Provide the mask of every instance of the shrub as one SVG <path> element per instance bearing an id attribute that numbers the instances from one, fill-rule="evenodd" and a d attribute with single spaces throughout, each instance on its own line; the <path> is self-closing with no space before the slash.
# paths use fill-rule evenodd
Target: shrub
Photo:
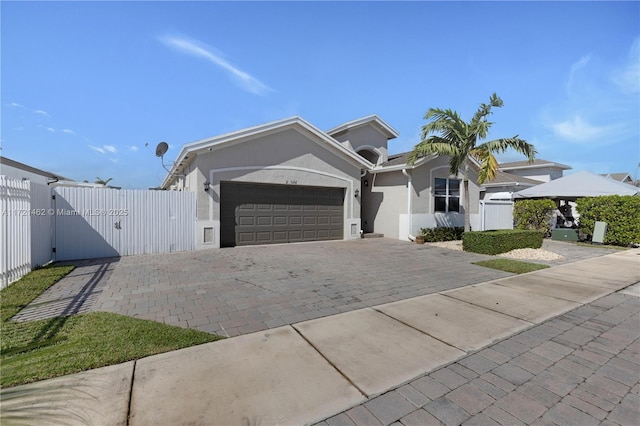
<path id="1" fill-rule="evenodd" d="M 515 229 L 526 230 L 534 230 L 541 231 L 546 235 L 550 234 L 553 218 L 553 212 L 556 208 L 556 204 L 552 200 L 546 199 L 540 200 L 516 200 L 513 212 Z"/>
<path id="2" fill-rule="evenodd" d="M 498 230 L 496 231 L 477 231 L 464 233 L 463 238 L 463 250 L 477 253 L 493 255 L 508 252 L 515 249 L 526 248 L 541 248 L 544 235 L 543 231 L 527 230 Z"/>
<path id="3" fill-rule="evenodd" d="M 579 230 L 591 240 L 596 221 L 602 221 L 607 223 L 607 231 L 605 235 L 604 243 L 622 246 L 628 246 L 634 243 L 640 243 L 640 197 L 636 196 L 622 196 L 615 195 L 611 196 L 586 197 L 578 199 L 576 208 L 579 214 Z"/>
<path id="4" fill-rule="evenodd" d="M 464 227 L 438 227 L 434 228 L 420 228 L 420 235 L 425 237 L 425 242 L 435 242 L 448 241 L 461 240 L 464 232 Z"/>

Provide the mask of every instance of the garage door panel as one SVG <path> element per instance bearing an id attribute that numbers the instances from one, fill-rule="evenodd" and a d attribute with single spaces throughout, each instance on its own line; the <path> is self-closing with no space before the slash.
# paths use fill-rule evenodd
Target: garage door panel
<path id="1" fill-rule="evenodd" d="M 238 225 L 243 226 L 254 226 L 255 224 L 255 220 L 256 218 L 252 216 L 240 216 L 237 221 Z"/>
<path id="2" fill-rule="evenodd" d="M 343 239 L 343 216 L 344 189 L 339 188 L 323 188 L 276 185 L 269 185 L 221 182 L 220 212 L 221 222 L 221 246 L 279 243 L 335 239 Z"/>
<path id="3" fill-rule="evenodd" d="M 288 242 L 288 232 L 286 231 L 274 231 L 273 233 L 273 237 L 274 241 L 281 242 Z"/>
<path id="4" fill-rule="evenodd" d="M 256 225 L 259 226 L 273 226 L 272 216 L 258 216 L 257 218 Z"/>
<path id="5" fill-rule="evenodd" d="M 261 232 L 256 232 L 256 240 L 255 240 L 258 244 L 262 244 L 270 242 L 273 238 L 272 233 L 271 231 L 265 231 Z"/>
<path id="6" fill-rule="evenodd" d="M 302 231 L 298 230 L 288 231 L 289 242 L 299 242 L 303 241 Z"/>
<path id="7" fill-rule="evenodd" d="M 303 230 L 303 240 L 306 241 L 313 241 L 317 240 L 317 234 L 316 230 Z"/>

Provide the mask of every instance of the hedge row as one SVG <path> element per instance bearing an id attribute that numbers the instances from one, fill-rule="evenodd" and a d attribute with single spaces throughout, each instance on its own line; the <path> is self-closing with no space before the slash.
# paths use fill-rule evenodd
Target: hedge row
<path id="1" fill-rule="evenodd" d="M 463 250 L 483 254 L 494 255 L 508 252 L 515 249 L 528 248 L 541 248 L 544 235 L 544 231 L 526 230 L 497 230 L 495 231 L 476 231 L 463 233 Z"/>
<path id="2" fill-rule="evenodd" d="M 596 221 L 602 221 L 607 223 L 607 231 L 605 235 L 604 243 L 622 246 L 627 246 L 640 243 L 640 196 L 622 196 L 615 195 L 611 196 L 587 197 L 578 199 L 576 208 L 579 214 L 579 230 L 590 239 L 592 238 L 595 224 Z"/>
<path id="3" fill-rule="evenodd" d="M 420 228 L 420 235 L 425 237 L 425 242 L 433 242 L 450 241 L 461 240 L 464 232 L 464 227 L 438 227 L 434 228 Z"/>

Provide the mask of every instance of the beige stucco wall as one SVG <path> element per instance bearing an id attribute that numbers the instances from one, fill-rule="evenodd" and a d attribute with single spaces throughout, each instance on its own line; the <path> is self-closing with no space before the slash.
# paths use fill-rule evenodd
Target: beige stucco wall
<path id="1" fill-rule="evenodd" d="M 188 188 L 197 194 L 197 235 L 196 241 L 200 246 L 204 245 L 203 238 L 204 228 L 213 228 L 215 239 L 210 245 L 219 246 L 220 206 L 220 182 L 225 181 L 266 183 L 272 184 L 345 188 L 344 210 L 345 214 L 345 239 L 359 237 L 360 223 L 360 202 L 354 195 L 355 190 L 360 191 L 360 167 L 340 157 L 339 153 L 331 151 L 323 146 L 326 142 L 317 143 L 307 135 L 294 129 L 286 129 L 279 132 L 197 155 L 193 162 L 193 167 L 186 177 Z M 204 192 L 204 181 L 210 182 L 210 191 Z"/>
<path id="2" fill-rule="evenodd" d="M 385 237 L 398 238 L 398 220 L 399 214 L 407 212 L 407 179 L 399 172 L 390 172 L 373 175 L 368 174 L 366 178 L 369 183 L 368 188 L 363 186 L 363 200 L 362 227 L 365 232 L 370 232 L 383 233 Z"/>
<path id="3" fill-rule="evenodd" d="M 384 233 L 386 237 L 398 238 L 402 240 L 407 239 L 409 234 L 416 235 L 422 227 L 428 228 L 439 226 L 464 226 L 464 192 L 461 181 L 461 208 L 460 213 L 435 213 L 434 208 L 433 185 L 435 178 L 450 178 L 448 160 L 444 158 L 437 158 L 414 169 L 406 170 L 411 178 L 411 216 L 408 215 L 409 207 L 407 197 L 408 178 L 400 170 L 391 172 L 379 173 L 375 179 L 375 185 L 371 190 L 373 195 L 379 194 L 378 199 L 379 206 L 374 203 L 377 208 L 375 212 L 367 211 L 363 212 L 363 229 L 367 230 L 364 222 L 372 220 L 368 217 L 375 213 L 374 231 Z M 476 183 L 477 177 L 475 173 L 471 172 L 469 185 L 470 201 L 470 221 L 472 228 L 477 229 L 478 225 L 479 201 L 479 187 Z M 462 179 L 462 175 L 458 175 L 458 179 Z"/>

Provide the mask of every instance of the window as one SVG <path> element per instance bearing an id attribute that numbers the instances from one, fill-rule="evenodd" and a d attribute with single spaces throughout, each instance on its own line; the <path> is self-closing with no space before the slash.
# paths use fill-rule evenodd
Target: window
<path id="1" fill-rule="evenodd" d="M 435 178 L 434 190 L 435 212 L 443 212 L 447 213 L 454 212 L 459 212 L 460 206 L 460 180 L 454 179 Z"/>

